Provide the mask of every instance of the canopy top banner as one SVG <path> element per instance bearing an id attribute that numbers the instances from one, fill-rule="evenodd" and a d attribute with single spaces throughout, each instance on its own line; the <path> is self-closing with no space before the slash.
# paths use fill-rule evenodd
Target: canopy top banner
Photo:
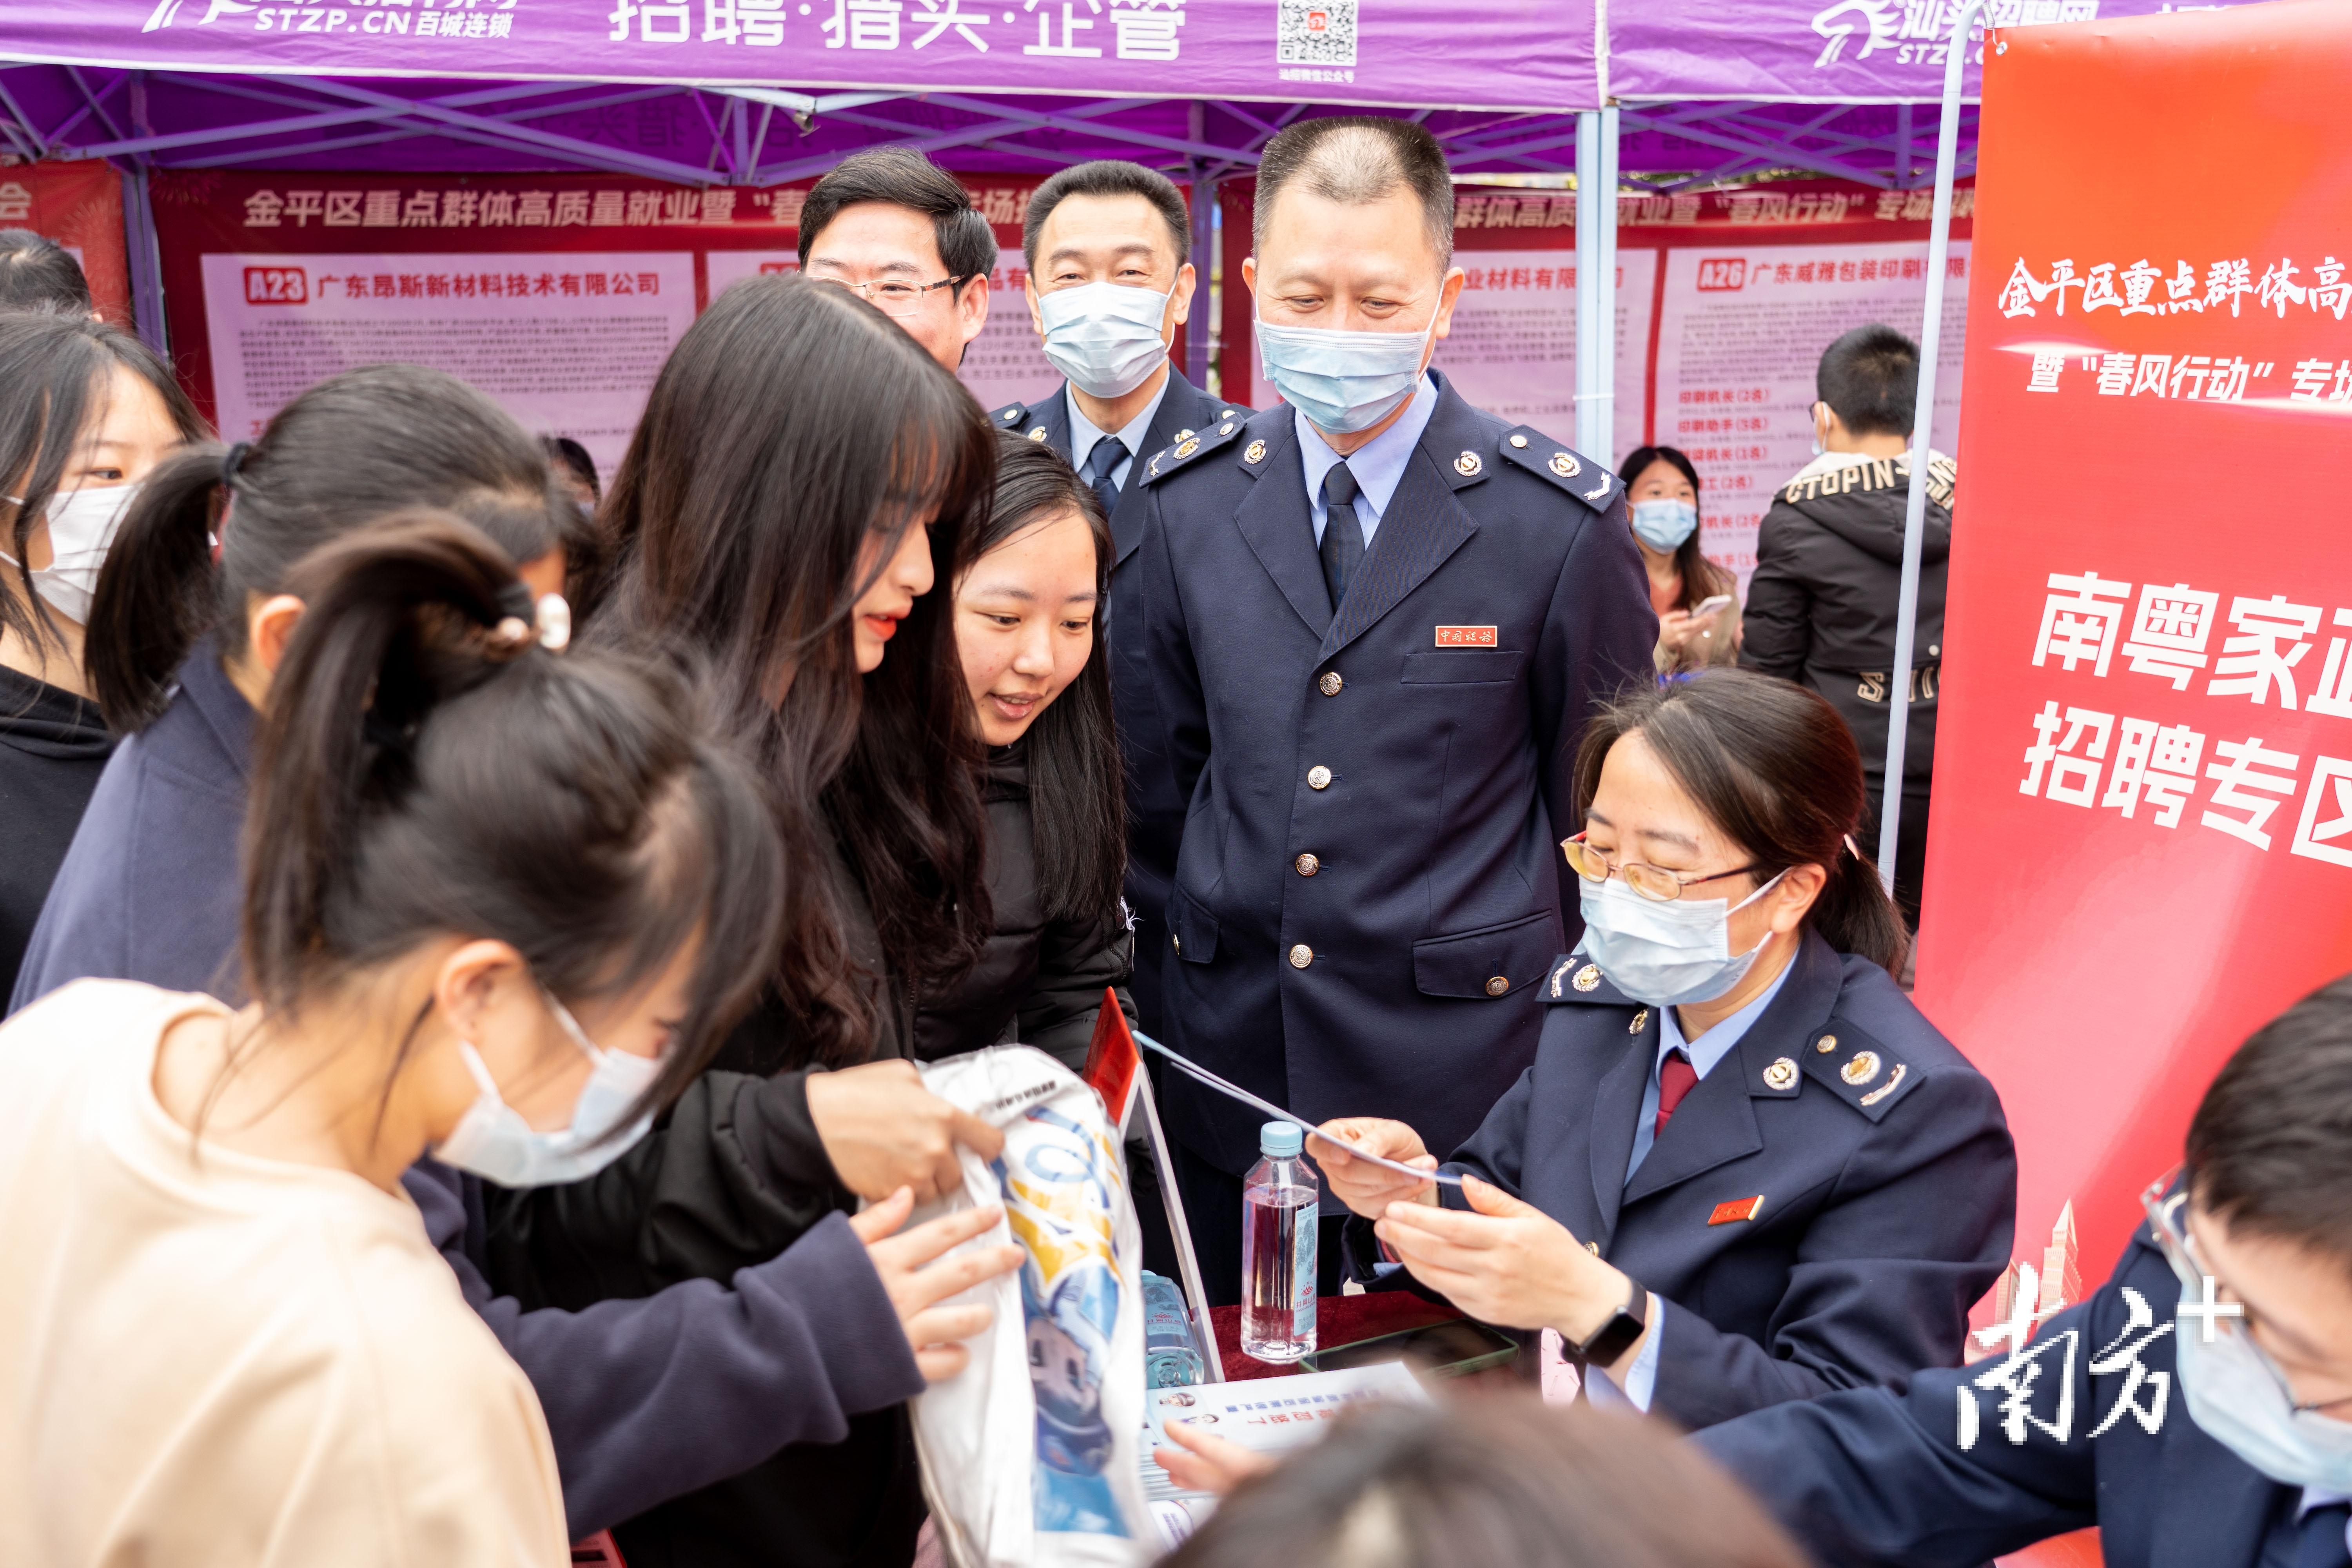
<path id="1" fill-rule="evenodd" d="M 1549 110 L 1591 109 L 1601 102 L 1593 0 L 10 0 L 5 52 L 26 62 L 237 73 L 755 84 L 779 82 L 807 89 L 1034 93 Z"/>

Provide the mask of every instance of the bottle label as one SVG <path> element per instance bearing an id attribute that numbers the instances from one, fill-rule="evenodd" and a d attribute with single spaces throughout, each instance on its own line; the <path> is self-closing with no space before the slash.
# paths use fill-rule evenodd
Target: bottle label
<path id="1" fill-rule="evenodd" d="M 1311 1198 L 1301 1209 L 1296 1225 L 1293 1277 L 1293 1334 L 1301 1342 L 1312 1342 L 1316 1330 L 1318 1205 Z"/>

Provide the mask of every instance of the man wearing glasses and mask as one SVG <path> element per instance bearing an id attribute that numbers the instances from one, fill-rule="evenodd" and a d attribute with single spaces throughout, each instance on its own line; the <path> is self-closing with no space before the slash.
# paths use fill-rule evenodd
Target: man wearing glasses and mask
<path id="1" fill-rule="evenodd" d="M 960 369 L 965 349 L 984 327 L 989 309 L 989 278 L 999 258 L 994 234 L 960 182 L 916 151 L 898 147 L 882 147 L 852 155 L 815 184 L 803 206 L 797 239 L 801 269 L 814 279 L 851 289 L 886 313 L 951 373 Z"/>
<path id="2" fill-rule="evenodd" d="M 1897 1563 L 1918 1568 L 1965 1568 L 2063 1532 L 2097 1525 L 2107 1568 L 2346 1568 L 2352 1489 L 2352 978 L 2314 994 L 2252 1035 L 2208 1089 L 2189 1131 L 2184 1166 L 2142 1196 L 2149 1216 L 2104 1288 L 2042 1324 L 2031 1341 L 1961 1369 L 1920 1372 L 1904 1394 L 1869 1388 L 1770 1408 L 1709 1429 L 1696 1440 L 1752 1488 L 1825 1565 Z"/>

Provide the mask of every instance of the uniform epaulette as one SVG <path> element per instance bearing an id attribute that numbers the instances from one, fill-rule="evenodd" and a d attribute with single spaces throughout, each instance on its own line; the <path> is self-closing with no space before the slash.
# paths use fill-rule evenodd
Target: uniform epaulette
<path id="1" fill-rule="evenodd" d="M 1209 428 L 1185 436 L 1171 446 L 1151 456 L 1144 468 L 1143 481 L 1148 484 L 1162 479 L 1206 453 L 1213 451 L 1229 443 L 1242 429 L 1246 421 L 1237 409 Z"/>
<path id="2" fill-rule="evenodd" d="M 1605 510 L 1622 488 L 1621 480 L 1604 466 L 1580 456 L 1533 427 L 1520 426 L 1507 433 L 1500 448 L 1506 458 L 1543 478 L 1595 510 Z"/>
<path id="3" fill-rule="evenodd" d="M 1851 1104 L 1873 1123 L 1882 1121 L 1896 1103 L 1916 1087 L 1921 1077 L 1872 1037 L 1844 1019 L 1833 1016 L 1808 1041 L 1800 1057 L 1803 1070 Z"/>
<path id="4" fill-rule="evenodd" d="M 1543 983 L 1542 998 L 1547 1005 L 1571 1003 L 1637 1007 L 1642 1005 L 1620 993 L 1593 961 L 1573 952 L 1556 959 Z"/>
<path id="5" fill-rule="evenodd" d="M 1028 405 L 1020 402 L 1014 402 L 991 412 L 988 417 L 992 427 L 1010 430 L 1016 429 L 1030 412 Z"/>

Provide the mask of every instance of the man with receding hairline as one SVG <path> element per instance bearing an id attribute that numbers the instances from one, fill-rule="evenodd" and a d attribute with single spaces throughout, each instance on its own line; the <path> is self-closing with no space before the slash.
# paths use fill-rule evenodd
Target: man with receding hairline
<path id="1" fill-rule="evenodd" d="M 1144 463 L 1141 569 L 1114 586 L 1113 624 L 1141 625 L 1149 700 L 1122 685 L 1119 719 L 1163 749 L 1186 804 L 1160 962 L 1168 1044 L 1311 1121 L 1348 1115 L 1403 1116 L 1448 1150 L 1468 1135 L 1531 1060 L 1540 1025 L 1536 985 L 1581 927 L 1554 840 L 1574 830 L 1570 760 L 1590 709 L 1649 672 L 1655 626 L 1617 481 L 1603 462 L 1470 407 L 1429 364 L 1465 279 L 1452 264 L 1453 186 L 1443 153 L 1425 129 L 1399 118 L 1303 120 L 1268 141 L 1259 164 L 1253 253 L 1242 273 L 1255 300 L 1257 350 L 1284 405 L 1201 430 Z M 1212 1301 L 1239 1299 L 1241 1175 L 1257 1159 L 1258 1114 L 1170 1074 L 1166 1107 L 1189 1218 Z M 1338 1289 L 1337 1223 L 1325 1226 L 1324 1289 Z"/>

